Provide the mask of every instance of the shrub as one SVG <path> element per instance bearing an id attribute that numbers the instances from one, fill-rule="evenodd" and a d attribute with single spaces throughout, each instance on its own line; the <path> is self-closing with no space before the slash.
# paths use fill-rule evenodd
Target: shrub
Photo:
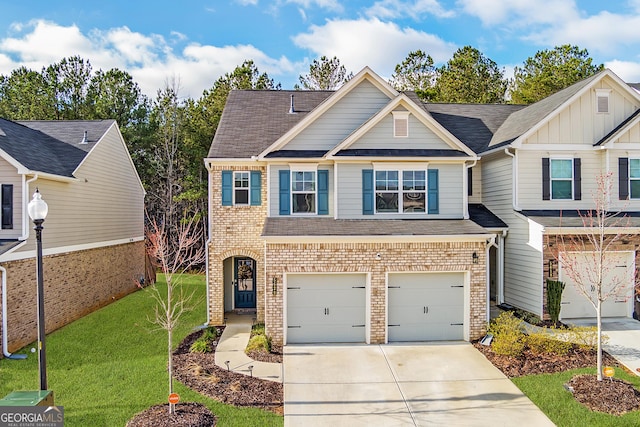
<path id="1" fill-rule="evenodd" d="M 189 351 L 192 353 L 206 353 L 210 351 L 209 341 L 200 338 L 191 344 Z"/>
<path id="2" fill-rule="evenodd" d="M 539 354 L 544 353 L 552 353 L 560 355 L 566 355 L 572 347 L 572 343 L 556 339 L 551 336 L 546 327 L 542 331 L 530 333 L 526 338 L 526 343 L 531 350 L 531 351 Z"/>
<path id="3" fill-rule="evenodd" d="M 515 317 L 512 312 L 503 312 L 500 316 L 491 322 L 487 332 L 493 335 L 492 349 L 497 354 L 512 356 L 516 357 L 522 355 L 525 345 L 525 335 L 521 326 L 521 320 Z"/>
<path id="4" fill-rule="evenodd" d="M 561 301 L 562 293 L 565 287 L 565 283 L 560 281 L 546 279 L 547 289 L 547 307 L 551 320 L 555 323 L 559 322 L 559 318 L 561 307 Z"/>
<path id="5" fill-rule="evenodd" d="M 525 310 L 519 309 L 514 310 L 514 315 L 519 318 L 530 324 L 537 325 L 541 323 L 541 318 L 536 315 L 532 313 Z"/>
<path id="6" fill-rule="evenodd" d="M 245 351 L 247 353 L 254 351 L 263 351 L 270 352 L 271 348 L 271 340 L 265 335 L 256 335 L 251 337 Z"/>
<path id="7" fill-rule="evenodd" d="M 566 332 L 567 340 L 578 345 L 583 349 L 595 349 L 597 346 L 597 326 L 578 326 L 572 325 Z M 606 334 L 602 334 L 602 344 L 606 344 L 609 338 Z"/>
<path id="8" fill-rule="evenodd" d="M 254 325 L 253 324 L 251 334 L 252 336 L 257 335 L 265 335 L 265 324 L 263 323 L 258 323 Z"/>
<path id="9" fill-rule="evenodd" d="M 208 328 L 204 329 L 202 334 L 200 338 L 207 341 L 214 341 L 218 336 L 218 331 L 216 327 L 206 327 Z"/>

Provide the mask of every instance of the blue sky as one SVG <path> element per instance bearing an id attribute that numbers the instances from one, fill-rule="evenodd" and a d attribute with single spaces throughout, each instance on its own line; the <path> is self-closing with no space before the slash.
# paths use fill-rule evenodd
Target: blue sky
<path id="1" fill-rule="evenodd" d="M 410 51 L 420 49 L 431 55 L 438 65 L 445 63 L 457 48 L 467 45 L 476 47 L 511 75 L 513 68 L 540 50 L 564 44 L 574 44 L 587 49 L 597 63 L 603 63 L 628 82 L 640 82 L 640 0 L 406 0 L 355 1 L 351 0 L 198 0 L 166 1 L 111 0 L 102 2 L 67 0 L 47 1 L 13 1 L 3 5 L 0 17 L 0 74 L 7 74 L 21 65 L 36 70 L 74 54 L 90 60 L 94 70 L 116 68 L 128 71 L 151 98 L 172 78 L 180 82 L 180 96 L 197 98 L 219 78 L 249 58 L 285 89 L 292 89 L 299 75 L 308 73 L 310 62 L 323 55 L 338 57 L 348 70 L 356 73 L 366 65 L 385 78 L 390 77 L 396 64 L 400 63 Z"/>

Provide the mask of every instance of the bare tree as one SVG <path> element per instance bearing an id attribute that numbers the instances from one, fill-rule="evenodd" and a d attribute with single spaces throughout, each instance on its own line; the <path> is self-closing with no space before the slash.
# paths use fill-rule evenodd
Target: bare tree
<path id="1" fill-rule="evenodd" d="M 147 253 L 154 259 L 165 276 L 167 284 L 167 295 L 162 295 L 157 286 L 150 287 L 150 292 L 156 302 L 153 317 L 148 320 L 167 332 L 167 339 L 169 386 L 169 394 L 173 393 L 172 337 L 180 318 L 184 312 L 192 309 L 195 304 L 194 293 L 185 293 L 180 284 L 180 279 L 183 273 L 203 263 L 205 258 L 205 251 L 200 241 L 203 230 L 195 218 L 182 220 L 173 241 L 166 225 L 152 219 L 147 227 L 146 235 L 147 241 Z M 169 404 L 169 414 L 175 413 L 175 404 Z"/>
<path id="2" fill-rule="evenodd" d="M 578 292 L 588 300 L 595 309 L 597 322 L 597 380 L 602 381 L 602 304 L 612 296 L 628 299 L 630 290 L 628 286 L 633 282 L 635 271 L 630 265 L 621 271 L 611 257 L 618 243 L 630 237 L 629 228 L 629 218 L 620 212 L 610 212 L 613 190 L 613 176 L 610 172 L 596 177 L 597 187 L 592 196 L 594 201 L 595 209 L 579 213 L 585 233 L 568 235 L 562 234 L 558 237 L 555 255 L 565 274 L 574 284 Z"/>

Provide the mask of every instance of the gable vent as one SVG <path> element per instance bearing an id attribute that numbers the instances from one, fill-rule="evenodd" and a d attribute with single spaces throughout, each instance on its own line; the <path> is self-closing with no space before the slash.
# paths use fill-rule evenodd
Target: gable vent
<path id="1" fill-rule="evenodd" d="M 596 109 L 597 113 L 609 113 L 610 103 L 610 89 L 596 89 Z"/>
<path id="2" fill-rule="evenodd" d="M 393 111 L 394 133 L 394 137 L 408 137 L 409 129 L 409 123 L 408 125 L 409 117 L 409 111 Z"/>

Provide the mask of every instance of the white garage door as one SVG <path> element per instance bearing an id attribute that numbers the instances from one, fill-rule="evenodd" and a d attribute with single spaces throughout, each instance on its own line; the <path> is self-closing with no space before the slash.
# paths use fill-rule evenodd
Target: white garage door
<path id="1" fill-rule="evenodd" d="M 460 340 L 464 338 L 464 273 L 395 273 L 388 276 L 388 302 L 389 306 L 388 323 L 388 335 L 389 341 L 420 341 L 443 340 Z"/>
<path id="2" fill-rule="evenodd" d="M 611 282 L 618 283 L 622 280 L 627 283 L 620 292 L 609 297 L 602 305 L 602 316 L 607 317 L 628 317 L 631 312 L 631 295 L 633 287 L 633 279 L 632 274 L 634 270 L 633 261 L 633 252 L 610 252 L 606 258 L 608 271 L 605 276 L 603 288 L 604 292 L 610 292 Z M 562 296 L 560 319 L 581 318 L 588 318 L 597 316 L 593 306 L 582 293 L 580 293 L 569 276 L 561 268 L 560 280 L 566 283 Z M 595 264 L 591 252 L 584 255 L 575 255 L 577 269 L 580 273 L 581 277 L 585 277 L 595 269 L 589 267 Z"/>
<path id="3" fill-rule="evenodd" d="M 365 342 L 366 336 L 365 320 L 366 314 L 365 306 L 366 300 L 366 275 L 358 274 L 296 274 L 287 276 L 287 343 Z"/>

